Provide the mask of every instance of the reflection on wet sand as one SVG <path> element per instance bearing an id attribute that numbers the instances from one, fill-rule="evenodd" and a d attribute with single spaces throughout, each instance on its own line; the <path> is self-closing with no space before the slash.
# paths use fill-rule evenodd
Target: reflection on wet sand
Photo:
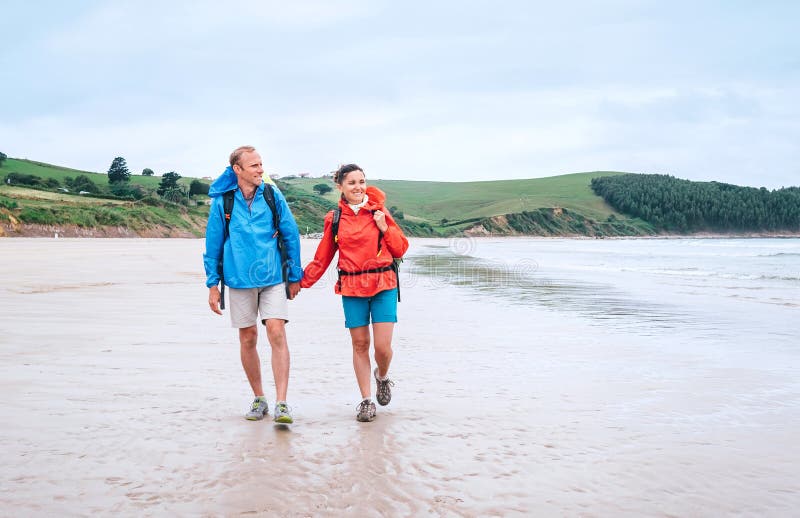
<path id="1" fill-rule="evenodd" d="M 57 291 L 75 291 L 92 288 L 113 286 L 115 283 L 107 282 L 96 282 L 94 283 L 71 284 L 36 286 L 27 286 L 11 290 L 16 293 L 23 294 L 36 294 L 49 293 Z"/>
<path id="2" fill-rule="evenodd" d="M 476 292 L 491 295 L 497 302 L 535 306 L 576 313 L 597 320 L 613 320 L 616 325 L 644 330 L 651 328 L 668 329 L 672 327 L 701 324 L 690 313 L 676 306 L 665 303 L 661 304 L 636 299 L 607 283 L 560 279 L 542 274 L 534 261 L 516 260 L 511 266 L 501 263 L 457 254 L 445 249 L 437 251 L 436 255 L 413 255 L 408 258 L 410 266 L 405 269 L 412 276 L 424 276 L 429 278 L 432 285 L 449 285 L 468 288 Z"/>

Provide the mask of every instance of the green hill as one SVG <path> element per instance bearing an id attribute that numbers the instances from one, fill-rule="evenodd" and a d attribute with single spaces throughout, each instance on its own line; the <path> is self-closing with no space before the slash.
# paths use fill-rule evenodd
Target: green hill
<path id="1" fill-rule="evenodd" d="M 0 169 L 0 235 L 36 235 L 51 236 L 57 233 L 66 236 L 127 236 L 182 237 L 203 236 L 208 210 L 203 203 L 193 206 L 163 201 L 153 194 L 161 178 L 131 175 L 130 185 L 142 187 L 144 193 L 151 193 L 139 199 L 121 199 L 108 192 L 108 178 L 106 174 L 79 170 L 28 160 L 7 158 Z M 88 177 L 100 190 L 98 194 L 83 195 L 73 192 L 65 192 L 67 179 L 73 179 L 81 175 Z M 12 173 L 20 175 L 31 175 L 43 180 L 41 186 L 10 185 L 5 182 Z M 193 178 L 181 178 L 178 183 L 187 188 Z"/>
<path id="2" fill-rule="evenodd" d="M 392 205 L 402 207 L 407 217 L 440 220 L 444 218 L 454 221 L 478 217 L 485 217 L 519 212 L 546 207 L 561 207 L 583 212 L 588 216 L 604 219 L 615 212 L 610 206 L 592 192 L 590 186 L 592 178 L 620 174 L 615 172 L 592 172 L 571 174 L 545 178 L 454 183 L 450 182 L 412 182 L 385 180 L 378 180 L 371 182 L 387 193 Z"/>
<path id="3" fill-rule="evenodd" d="M 640 220 L 628 218 L 615 210 L 591 190 L 591 179 L 600 177 L 620 175 L 626 173 L 598 171 L 532 179 L 471 182 L 440 182 L 385 180 L 368 180 L 369 184 L 377 186 L 387 194 L 387 204 L 402 212 L 404 218 L 398 221 L 410 235 L 456 235 L 480 227 L 487 231 L 478 233 L 549 235 L 635 235 L 652 233 L 652 228 Z M 331 180 L 307 178 L 281 179 L 281 185 L 285 184 L 307 193 L 313 193 L 313 185 Z M 560 221 L 566 225 L 526 225 L 521 220 L 534 220 L 558 213 L 569 215 Z M 509 214 L 520 223 L 516 229 L 502 220 Z M 324 197 L 334 204 L 339 194 L 335 190 Z M 617 227 L 602 230 L 603 225 Z"/>
<path id="4" fill-rule="evenodd" d="M 444 218 L 452 221 L 480 217 L 486 217 L 546 207 L 561 207 L 584 212 L 590 216 L 603 219 L 617 212 L 591 190 L 591 180 L 596 177 L 626 174 L 619 172 L 587 172 L 545 178 L 470 182 L 440 182 L 367 179 L 369 184 L 377 186 L 386 193 L 389 205 L 399 207 L 408 218 L 435 223 Z M 326 182 L 333 183 L 329 180 L 316 178 L 293 178 L 280 181 L 311 194 L 315 184 Z M 335 203 L 339 194 L 335 190 L 324 197 Z"/>
<path id="5" fill-rule="evenodd" d="M 627 174 L 611 177 L 600 177 L 592 180 L 592 189 L 618 210 L 645 219 L 660 231 L 685 233 L 696 232 L 800 232 L 800 187 L 783 188 L 771 191 L 764 188 L 745 187 L 717 182 L 698 182 L 680 179 L 668 175 L 648 174 Z"/>
<path id="6" fill-rule="evenodd" d="M 379 180 L 368 180 L 386 192 L 389 206 L 401 226 L 411 236 L 446 236 L 466 234 L 515 235 L 636 235 L 653 233 L 653 228 L 641 220 L 627 217 L 614 209 L 592 191 L 590 186 L 593 178 L 619 175 L 625 173 L 597 171 L 534 179 L 469 182 L 442 182 Z M 208 209 L 201 195 L 197 206 L 165 202 L 153 194 L 161 178 L 131 175 L 130 182 L 151 194 L 140 200 L 115 198 L 108 190 L 107 175 L 27 160 L 8 158 L 0 169 L 0 179 L 6 179 L 10 173 L 33 175 L 48 181 L 34 188 L 3 184 L 0 188 L 0 223 L 8 235 L 31 234 L 51 235 L 59 225 L 81 229 L 99 229 L 99 235 L 202 235 Z M 322 231 L 323 216 L 338 202 L 337 190 L 320 197 L 312 188 L 319 183 L 331 183 L 331 179 L 291 177 L 277 180 L 291 207 L 302 233 Z M 62 192 L 67 179 L 84 174 L 103 191 L 91 197 Z M 193 179 L 182 177 L 179 183 L 186 188 Z"/>
<path id="7" fill-rule="evenodd" d="M 54 179 L 63 184 L 64 180 L 68 177 L 74 177 L 78 175 L 86 175 L 98 185 L 108 185 L 108 174 L 73 169 L 31 160 L 7 158 L 0 169 L 0 178 L 4 178 L 7 174 L 12 172 L 35 175 L 45 179 Z M 144 176 L 132 174 L 130 178 L 130 183 L 152 189 L 156 189 L 161 181 L 161 176 Z M 187 188 L 193 178 L 189 177 L 182 177 L 178 183 Z"/>

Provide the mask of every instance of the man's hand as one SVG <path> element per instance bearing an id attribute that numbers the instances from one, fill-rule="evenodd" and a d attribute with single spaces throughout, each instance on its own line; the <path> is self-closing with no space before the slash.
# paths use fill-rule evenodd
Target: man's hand
<path id="1" fill-rule="evenodd" d="M 293 283 L 289 283 L 289 300 L 293 300 L 301 290 L 300 283 L 298 282 L 291 282 Z"/>
<path id="2" fill-rule="evenodd" d="M 209 295 L 208 302 L 211 310 L 215 313 L 221 315 L 223 314 L 219 307 L 220 303 L 220 292 L 218 286 L 214 286 L 209 289 Z"/>

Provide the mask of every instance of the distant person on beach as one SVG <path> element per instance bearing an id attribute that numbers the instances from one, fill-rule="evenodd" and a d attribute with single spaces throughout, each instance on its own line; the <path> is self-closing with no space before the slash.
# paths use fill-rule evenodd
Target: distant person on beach
<path id="1" fill-rule="evenodd" d="M 371 396 L 371 375 L 376 379 L 376 399 L 381 406 L 390 403 L 393 382 L 387 377 L 393 354 L 391 343 L 394 325 L 397 321 L 398 281 L 395 259 L 401 258 L 409 248 L 408 240 L 385 208 L 385 194 L 374 186 L 367 187 L 363 170 L 355 164 L 341 166 L 333 176 L 341 195 L 337 209 L 328 213 L 324 221 L 324 232 L 312 262 L 306 266 L 301 284 L 303 288 L 310 287 L 322 277 L 338 249 L 338 281 L 335 286 L 335 293 L 341 294 L 346 327 L 351 333 L 354 369 L 362 399 L 357 408 L 357 421 L 372 421 L 376 416 L 376 408 Z M 372 372 L 370 360 L 370 320 L 372 324 L 376 367 Z"/>
<path id="2" fill-rule="evenodd" d="M 208 304 L 213 312 L 221 315 L 224 307 L 224 287 L 229 286 L 229 302 L 232 327 L 238 328 L 241 362 L 255 398 L 245 417 L 250 420 L 262 420 L 268 413 L 268 403 L 262 387 L 260 359 L 257 350 L 259 313 L 271 347 L 271 364 L 276 390 L 274 422 L 292 424 L 291 408 L 286 403 L 290 363 L 285 327 L 288 317 L 288 300 L 294 298 L 300 290 L 301 269 L 299 231 L 289 207 L 280 191 L 263 181 L 262 159 L 252 146 L 241 146 L 230 154 L 230 165 L 208 190 L 212 201 L 206 231 L 206 246 L 204 264 L 209 291 Z M 270 202 L 276 207 L 275 213 L 270 207 Z"/>

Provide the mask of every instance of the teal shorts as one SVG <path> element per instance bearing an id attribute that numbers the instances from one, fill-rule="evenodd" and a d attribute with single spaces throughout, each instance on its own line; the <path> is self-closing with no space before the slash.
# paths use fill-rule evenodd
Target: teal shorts
<path id="1" fill-rule="evenodd" d="M 371 319 L 372 323 L 390 322 L 394 323 L 397 322 L 397 288 L 380 292 L 370 297 L 360 297 L 342 296 L 342 301 L 345 317 L 345 328 L 355 328 L 369 325 Z"/>

